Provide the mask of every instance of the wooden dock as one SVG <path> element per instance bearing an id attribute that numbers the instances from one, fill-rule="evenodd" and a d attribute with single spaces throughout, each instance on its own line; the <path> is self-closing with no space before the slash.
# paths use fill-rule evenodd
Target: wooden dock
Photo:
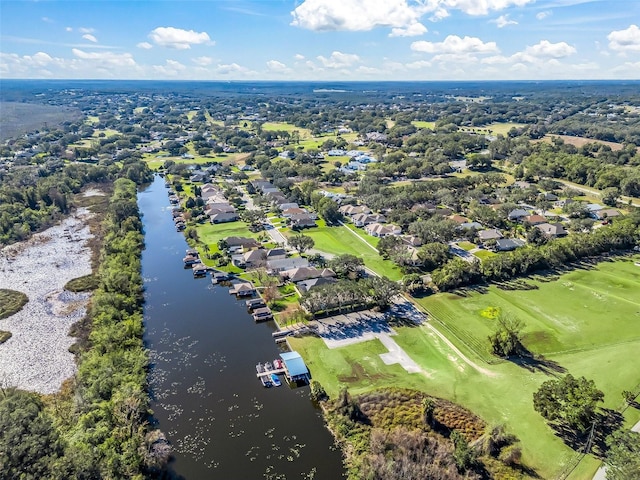
<path id="1" fill-rule="evenodd" d="M 277 374 L 284 374 L 285 372 L 285 367 L 281 368 L 269 370 L 262 372 L 257 373 L 257 378 L 263 377 L 266 376 L 270 376 L 272 373 Z"/>

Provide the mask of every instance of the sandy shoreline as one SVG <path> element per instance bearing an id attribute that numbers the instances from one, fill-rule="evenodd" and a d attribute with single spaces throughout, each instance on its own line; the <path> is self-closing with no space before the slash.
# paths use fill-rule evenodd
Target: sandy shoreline
<path id="1" fill-rule="evenodd" d="M 89 294 L 63 291 L 63 287 L 68 281 L 91 273 L 91 252 L 86 243 L 92 236 L 85 220 L 91 213 L 86 209 L 80 209 L 60 224 L 34 236 L 27 241 L 5 247 L 0 252 L 0 287 L 24 292 L 30 300 L 20 312 L 0 321 L 0 330 L 11 331 L 12 337 L 0 346 L 0 384 L 43 393 L 51 393 L 58 391 L 63 381 L 74 375 L 76 368 L 74 357 L 68 350 L 75 340 L 67 334 L 71 325 L 84 316 Z"/>

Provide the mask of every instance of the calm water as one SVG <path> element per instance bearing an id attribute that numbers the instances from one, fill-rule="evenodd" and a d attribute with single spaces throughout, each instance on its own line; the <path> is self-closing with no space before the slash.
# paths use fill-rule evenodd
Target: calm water
<path id="1" fill-rule="evenodd" d="M 271 336 L 274 327 L 272 322 L 256 324 L 245 309 L 244 303 L 228 293 L 228 288 L 212 285 L 209 278 L 194 279 L 190 271 L 183 268 L 182 261 L 187 245 L 181 233 L 176 232 L 172 222 L 164 180 L 157 176 L 153 184 L 139 194 L 139 205 L 143 214 L 146 247 L 142 257 L 142 269 L 145 282 L 145 304 L 146 341 L 151 353 L 151 384 L 155 417 L 174 446 L 176 459 L 171 465 L 176 475 L 189 479 L 340 479 L 343 473 L 340 453 L 323 424 L 320 412 L 309 401 L 309 387 L 290 389 L 284 381 L 280 388 L 265 389 L 255 376 L 255 364 L 276 358 L 279 351 Z"/>

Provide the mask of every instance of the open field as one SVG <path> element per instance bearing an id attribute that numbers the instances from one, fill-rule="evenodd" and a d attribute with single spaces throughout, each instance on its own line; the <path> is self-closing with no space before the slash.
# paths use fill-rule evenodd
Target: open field
<path id="1" fill-rule="evenodd" d="M 3 113 L 0 116 L 0 142 L 29 132 L 47 125 L 50 127 L 58 125 L 66 121 L 74 121 L 80 118 L 82 114 L 78 109 L 56 106 L 17 102 L 0 102 L 0 111 Z"/>
<path id="2" fill-rule="evenodd" d="M 526 323 L 524 343 L 533 352 L 541 354 L 559 353 L 583 349 L 591 349 L 633 340 L 640 340 L 640 269 L 630 257 L 616 261 L 604 262 L 589 270 L 581 269 L 564 274 L 558 279 L 540 277 L 542 281 L 527 281 L 529 290 L 504 290 L 492 285 L 484 294 L 471 294 L 465 297 L 447 293 L 419 300 L 420 304 L 451 329 L 470 346 L 481 344 L 488 348 L 487 336 L 492 332 L 493 321 L 487 309 L 494 308 L 522 319 Z"/>
<path id="3" fill-rule="evenodd" d="M 504 423 L 522 442 L 524 462 L 536 469 L 540 478 L 554 478 L 575 455 L 553 432 L 533 409 L 532 396 L 541 383 L 562 371 L 592 379 L 605 394 L 604 407 L 620 408 L 622 390 L 633 390 L 640 382 L 640 372 L 633 361 L 640 346 L 640 300 L 636 299 L 640 286 L 640 268 L 634 264 L 640 260 L 640 254 L 632 257 L 602 263 L 590 269 L 573 271 L 555 278 L 527 281 L 538 289 L 510 291 L 490 287 L 487 294 L 471 292 L 466 296 L 436 295 L 418 301 L 436 315 L 445 325 L 452 326 L 458 338 L 437 322 L 433 322 L 471 359 L 489 358 L 486 337 L 491 330 L 490 307 L 499 307 L 522 318 L 527 324 L 525 342 L 535 353 L 544 353 L 550 368 L 520 366 L 513 362 L 503 361 L 486 367 L 494 376 L 486 375 L 470 367 L 425 325 L 418 327 L 397 327 L 394 341 L 429 374 L 410 374 L 395 365 L 382 365 L 378 355 L 386 352 L 378 340 L 347 347 L 329 350 L 319 338 L 290 339 L 292 346 L 304 356 L 315 379 L 322 384 L 330 395 L 335 395 L 344 383 L 353 394 L 388 386 L 405 386 L 453 401 L 467 407 L 490 424 Z M 600 463 L 590 455 L 584 459 L 569 478 L 574 480 L 591 478 Z M 625 413 L 627 425 L 640 419 L 640 411 L 628 409 Z"/>
<path id="4" fill-rule="evenodd" d="M 552 143 L 554 138 L 558 138 L 563 139 L 564 143 L 573 145 L 579 148 L 580 147 L 586 144 L 592 143 L 596 143 L 606 145 L 610 147 L 612 151 L 617 151 L 623 149 L 623 143 L 612 142 L 582 137 L 563 135 L 551 134 L 547 134 L 541 139 L 537 140 L 533 140 L 533 142 L 541 142 Z"/>
<path id="5" fill-rule="evenodd" d="M 218 241 L 230 236 L 239 236 L 257 238 L 255 234 L 251 232 L 245 223 L 240 221 L 235 221 L 216 225 L 209 223 L 199 225 L 197 229 L 200 241 L 208 245 L 216 245 Z"/>
<path id="6" fill-rule="evenodd" d="M 416 127 L 416 128 L 421 129 L 427 129 L 434 130 L 436 122 L 434 121 L 413 121 L 410 123 Z"/>
<path id="7" fill-rule="evenodd" d="M 315 242 L 314 248 L 323 252 L 336 255 L 345 254 L 351 254 L 363 258 L 366 266 L 380 275 L 386 276 L 393 280 L 397 280 L 401 278 L 402 274 L 397 266 L 387 260 L 382 259 L 371 244 L 365 244 L 363 240 L 359 239 L 345 226 L 326 226 L 323 222 L 319 222 L 319 227 L 309 229 L 305 229 L 302 233 L 313 238 Z"/>
<path id="8" fill-rule="evenodd" d="M 521 128 L 527 125 L 523 124 L 517 123 L 512 123 L 493 123 L 480 127 L 461 127 L 460 130 L 463 131 L 470 131 L 474 132 L 494 135 L 498 135 L 500 134 L 506 136 L 509 131 L 513 128 Z"/>

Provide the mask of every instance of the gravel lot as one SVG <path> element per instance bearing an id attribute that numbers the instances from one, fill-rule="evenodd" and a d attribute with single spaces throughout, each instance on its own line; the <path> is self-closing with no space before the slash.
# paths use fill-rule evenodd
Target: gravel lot
<path id="1" fill-rule="evenodd" d="M 14 335 L 0 347 L 0 384 L 43 393 L 52 393 L 58 390 L 64 380 L 72 376 L 76 370 L 74 357 L 68 350 L 75 340 L 68 335 L 70 326 L 85 315 L 89 294 L 85 293 L 75 294 L 62 289 L 69 280 L 91 273 L 90 253 L 86 241 L 92 237 L 84 219 L 91 213 L 85 209 L 79 209 L 76 213 L 58 225 L 34 236 L 30 240 L 6 247 L 0 251 L 0 288 L 22 291 L 29 297 L 29 301 L 21 311 L 12 316 L 0 321 L 0 330 L 9 331 Z"/>

